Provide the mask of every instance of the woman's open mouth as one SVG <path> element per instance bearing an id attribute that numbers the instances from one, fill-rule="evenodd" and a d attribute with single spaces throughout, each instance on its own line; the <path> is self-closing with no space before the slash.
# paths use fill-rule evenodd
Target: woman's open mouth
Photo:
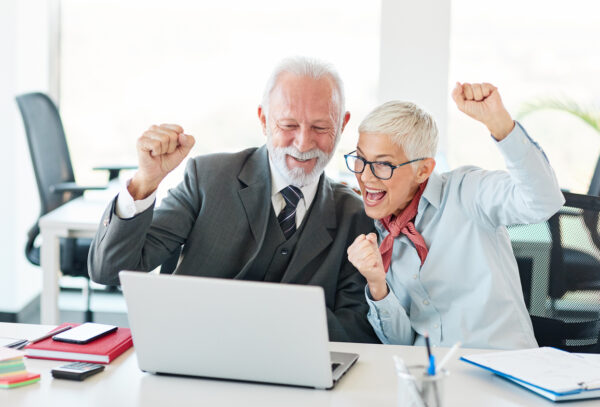
<path id="1" fill-rule="evenodd" d="M 367 206 L 375 206 L 380 203 L 380 202 L 384 197 L 386 195 L 386 191 L 384 190 L 379 190 L 375 189 L 365 188 L 364 201 Z"/>

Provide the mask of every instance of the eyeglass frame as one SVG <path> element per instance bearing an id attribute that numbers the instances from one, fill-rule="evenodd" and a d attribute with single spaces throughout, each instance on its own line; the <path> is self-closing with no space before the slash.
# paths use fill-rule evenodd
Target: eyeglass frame
<path id="1" fill-rule="evenodd" d="M 362 174 L 367 166 L 368 163 L 372 174 L 377 178 L 381 180 L 387 180 L 392 178 L 395 169 L 412 163 L 426 159 L 427 157 L 418 158 L 396 165 L 395 166 L 388 162 L 378 161 L 368 161 L 362 157 L 357 155 L 353 155 L 353 153 L 357 153 L 357 150 L 356 150 L 344 155 L 347 168 L 352 172 L 356 174 Z M 385 165 L 391 168 L 391 175 L 387 178 L 383 178 L 375 174 L 374 164 Z M 355 171 L 351 169 L 347 159 L 350 157 L 357 159 L 363 162 L 363 171 Z"/>

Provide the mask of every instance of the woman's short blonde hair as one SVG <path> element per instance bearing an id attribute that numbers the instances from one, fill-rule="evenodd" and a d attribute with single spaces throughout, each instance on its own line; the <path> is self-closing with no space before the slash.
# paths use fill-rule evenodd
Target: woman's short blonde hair
<path id="1" fill-rule="evenodd" d="M 364 118 L 359 127 L 359 133 L 371 133 L 388 135 L 394 143 L 401 147 L 409 160 L 421 158 L 434 158 L 437 150 L 438 138 L 438 130 L 435 121 L 431 115 L 413 103 L 401 101 L 390 101 L 374 109 Z M 413 166 L 419 165 L 417 161 Z"/>

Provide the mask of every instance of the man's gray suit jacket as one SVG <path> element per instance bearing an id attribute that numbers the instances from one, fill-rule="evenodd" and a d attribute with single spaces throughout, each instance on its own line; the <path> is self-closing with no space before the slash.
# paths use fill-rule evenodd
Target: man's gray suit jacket
<path id="1" fill-rule="evenodd" d="M 183 181 L 164 198 L 158 208 L 152 207 L 130 219 L 120 219 L 114 212 L 115 200 L 106 209 L 91 248 L 88 261 L 91 278 L 100 284 L 119 285 L 118 272 L 122 270 L 150 271 L 158 266 L 183 245 L 182 255 L 175 274 L 238 279 L 245 279 L 263 243 L 272 206 L 271 199 L 271 179 L 266 146 L 231 154 L 225 153 L 196 157 L 189 160 Z M 291 259 L 281 282 L 321 286 L 325 291 L 330 341 L 379 342 L 366 318 L 368 310 L 364 295 L 365 280 L 347 259 L 347 248 L 359 234 L 374 231 L 373 222 L 364 213 L 362 203 L 354 192 L 322 175 L 312 206 L 307 214 Z"/>

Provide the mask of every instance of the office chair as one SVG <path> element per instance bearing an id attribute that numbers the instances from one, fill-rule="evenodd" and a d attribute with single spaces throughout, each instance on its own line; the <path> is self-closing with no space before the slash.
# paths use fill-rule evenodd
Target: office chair
<path id="1" fill-rule="evenodd" d="M 569 198 L 570 207 L 565 207 L 552 219 L 550 224 L 554 242 L 563 239 L 562 251 L 554 250 L 552 263 L 556 270 L 552 275 L 550 282 L 550 295 L 554 303 L 568 292 L 575 291 L 581 291 L 600 290 L 600 258 L 597 254 L 600 247 L 599 221 L 600 207 L 600 197 L 596 196 L 571 194 L 565 193 Z M 579 242 L 574 242 L 572 236 L 578 234 Z"/>
<path id="2" fill-rule="evenodd" d="M 587 195 L 600 196 L 600 157 L 599 157 L 595 167 L 594 171 L 588 190 Z"/>
<path id="3" fill-rule="evenodd" d="M 596 284 L 600 277 L 600 267 L 595 266 L 600 263 L 600 239 L 598 239 L 598 216 L 600 212 L 600 197 L 563 192 L 566 202 L 562 209 L 545 222 L 532 225 L 514 225 L 508 227 L 520 274 L 524 298 L 530 314 L 536 338 L 540 346 L 551 346 L 574 352 L 600 352 L 600 286 Z M 582 278 L 581 270 L 587 271 Z"/>
<path id="4" fill-rule="evenodd" d="M 104 189 L 107 187 L 98 187 L 80 186 L 75 183 L 75 179 L 62 122 L 57 108 L 53 102 L 47 95 L 40 93 L 28 93 L 16 97 L 23 120 L 40 198 L 40 217 L 75 198 L 82 196 L 85 190 Z M 90 286 L 87 265 L 87 257 L 90 245 L 92 239 L 74 238 L 63 238 L 60 242 L 60 267 L 63 275 L 83 277 L 87 280 L 86 308 L 85 319 L 90 322 L 93 318 L 90 308 Z M 35 241 L 40 232 L 38 220 L 29 231 L 25 251 L 26 258 L 34 265 L 40 265 L 40 248 Z M 120 170 L 137 168 L 130 166 L 109 166 L 95 168 L 109 171 L 109 180 L 118 177 Z"/>
<path id="5" fill-rule="evenodd" d="M 600 289 L 600 273 L 597 272 L 600 268 L 600 259 L 594 257 L 589 254 L 574 247 L 566 247 L 564 250 L 564 259 L 565 267 L 569 272 L 562 276 L 562 281 L 556 281 L 552 288 L 551 293 L 553 300 L 560 299 L 567 291 L 586 290 L 596 290 Z M 567 218 L 577 218 L 583 221 L 585 228 L 581 231 L 591 238 L 596 247 L 600 247 L 600 237 L 598 227 L 598 213 L 588 211 L 581 215 L 567 211 L 561 211 L 561 222 L 557 219 L 554 220 L 553 230 L 557 232 L 560 230 L 560 223 L 567 221 Z M 600 158 L 599 158 L 592 177 L 587 194 L 596 197 L 600 196 Z M 587 198 L 577 198 L 585 200 Z"/>

